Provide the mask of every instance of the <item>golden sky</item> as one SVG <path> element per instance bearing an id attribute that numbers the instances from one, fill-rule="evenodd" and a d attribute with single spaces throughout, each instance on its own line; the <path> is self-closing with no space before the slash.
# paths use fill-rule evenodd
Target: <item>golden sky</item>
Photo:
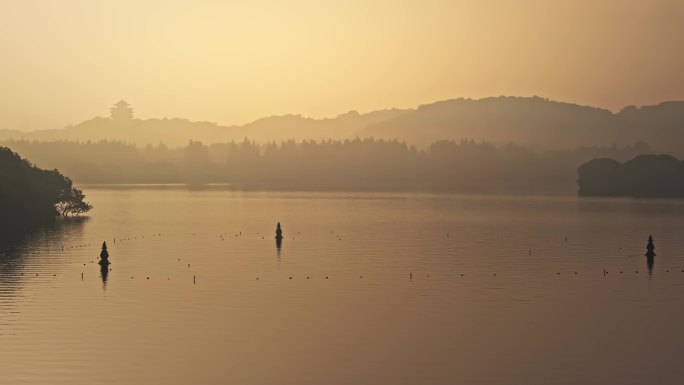
<path id="1" fill-rule="evenodd" d="M 481 97 L 503 95 L 539 96 L 615 109 L 631 104 L 652 104 L 663 100 L 684 99 L 684 0 L 450 0 L 339 1 L 271 0 L 231 1 L 183 0 L 0 0 L 0 128 L 33 129 L 56 128 L 108 113 L 110 105 L 122 98 L 133 104 L 138 117 L 183 117 L 227 124 L 242 123 L 268 115 L 294 113 L 315 117 L 333 116 L 352 109 L 363 112 L 390 107 L 410 107 L 437 100 L 460 97 Z"/>

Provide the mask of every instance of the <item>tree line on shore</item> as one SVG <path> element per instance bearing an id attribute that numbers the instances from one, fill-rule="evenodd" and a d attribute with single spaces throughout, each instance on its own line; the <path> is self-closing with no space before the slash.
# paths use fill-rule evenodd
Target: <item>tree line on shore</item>
<path id="1" fill-rule="evenodd" d="M 0 143 L 13 149 L 42 167 L 61 170 L 79 183 L 186 183 L 190 184 L 227 183 L 244 189 L 395 191 L 423 191 L 481 193 L 574 194 L 577 190 L 577 166 L 594 158 L 604 157 L 625 160 L 650 151 L 646 144 L 640 143 L 625 147 L 597 147 L 560 151 L 539 151 L 513 144 L 501 146 L 470 140 L 436 142 L 423 151 L 397 140 L 370 139 L 310 141 L 258 144 L 250 140 L 206 145 L 192 140 L 184 147 L 172 148 L 162 145 L 141 147 L 118 141 L 81 142 L 65 141 L 6 141 Z"/>

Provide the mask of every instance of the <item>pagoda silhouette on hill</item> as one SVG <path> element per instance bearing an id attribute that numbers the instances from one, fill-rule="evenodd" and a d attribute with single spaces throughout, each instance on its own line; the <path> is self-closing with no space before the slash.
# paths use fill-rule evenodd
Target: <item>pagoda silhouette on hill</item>
<path id="1" fill-rule="evenodd" d="M 121 100 L 115 104 L 110 110 L 110 116 L 112 120 L 119 122 L 128 122 L 133 120 L 134 116 L 133 109 L 130 104 L 124 101 L 125 100 Z"/>

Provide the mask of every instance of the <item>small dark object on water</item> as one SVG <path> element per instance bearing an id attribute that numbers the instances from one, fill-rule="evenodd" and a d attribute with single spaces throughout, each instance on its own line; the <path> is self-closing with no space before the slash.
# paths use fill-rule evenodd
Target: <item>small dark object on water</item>
<path id="1" fill-rule="evenodd" d="M 647 258 L 647 264 L 649 275 L 652 273 L 654 264 L 654 256 L 655 258 L 656 254 L 654 251 L 655 245 L 654 247 L 653 239 L 651 235 L 649 235 L 647 246 L 647 252 L 644 254 Z"/>
<path id="2" fill-rule="evenodd" d="M 282 230 L 280 222 L 277 223 L 276 234 L 275 239 L 277 240 L 281 240 L 283 239 Z"/>
<path id="3" fill-rule="evenodd" d="M 644 254 L 649 258 L 654 258 L 656 255 L 654 251 L 654 246 L 653 239 L 651 235 L 649 235 L 649 237 L 647 245 L 647 252 Z"/>
<path id="4" fill-rule="evenodd" d="M 105 266 L 109 264 L 108 258 L 109 256 L 109 252 L 108 254 L 106 242 L 103 242 L 102 247 L 102 249 L 100 255 L 100 260 L 98 263 L 101 265 Z"/>

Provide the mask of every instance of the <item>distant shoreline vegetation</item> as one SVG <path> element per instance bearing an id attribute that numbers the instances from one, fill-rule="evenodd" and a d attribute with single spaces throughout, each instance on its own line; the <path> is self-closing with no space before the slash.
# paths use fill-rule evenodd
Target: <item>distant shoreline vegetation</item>
<path id="1" fill-rule="evenodd" d="M 581 165 L 578 169 L 579 196 L 628 197 L 654 197 L 665 198 L 684 197 L 684 162 L 670 155 L 640 155 L 630 160 L 622 163 L 612 159 L 595 159 Z"/>
<path id="2" fill-rule="evenodd" d="M 48 222 L 59 216 L 79 215 L 90 210 L 93 207 L 84 200 L 85 196 L 82 191 L 74 187 L 72 181 L 57 170 L 45 170 L 38 168 L 8 148 L 0 146 L 0 231 L 15 231 Z"/>
<path id="3" fill-rule="evenodd" d="M 571 150 L 541 151 L 514 144 L 500 146 L 472 140 L 439 141 L 422 150 L 399 141 L 367 138 L 350 140 L 303 141 L 260 144 L 250 140 L 206 145 L 192 140 L 185 147 L 171 148 L 164 145 L 138 147 L 133 144 L 112 141 L 78 142 L 0 141 L 0 145 L 10 147 L 41 167 L 61 170 L 81 184 L 186 184 L 191 185 L 228 184 L 238 189 L 280 191 L 366 191 L 549 195 L 577 195 L 577 166 L 594 158 L 608 157 L 623 160 L 651 151 L 645 143 L 624 147 L 594 147 Z"/>

